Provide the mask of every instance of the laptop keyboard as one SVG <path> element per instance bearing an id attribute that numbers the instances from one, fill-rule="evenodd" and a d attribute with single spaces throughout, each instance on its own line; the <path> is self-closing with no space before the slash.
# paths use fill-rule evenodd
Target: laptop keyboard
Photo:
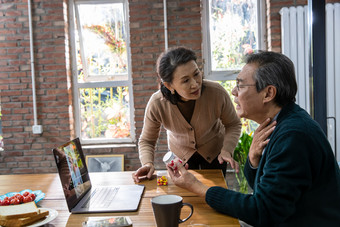
<path id="1" fill-rule="evenodd" d="M 82 208 L 88 208 L 91 204 L 91 208 L 102 208 L 109 207 L 110 204 L 114 198 L 117 193 L 119 189 L 119 187 L 99 187 L 101 188 L 96 188 L 92 193 L 91 195 L 83 205 Z"/>

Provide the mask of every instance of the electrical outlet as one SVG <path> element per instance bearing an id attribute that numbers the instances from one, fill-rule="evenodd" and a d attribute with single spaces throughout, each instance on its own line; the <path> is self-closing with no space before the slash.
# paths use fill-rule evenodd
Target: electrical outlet
<path id="1" fill-rule="evenodd" d="M 33 124 L 32 129 L 33 134 L 42 134 L 43 130 L 43 129 L 42 125 L 34 125 Z"/>

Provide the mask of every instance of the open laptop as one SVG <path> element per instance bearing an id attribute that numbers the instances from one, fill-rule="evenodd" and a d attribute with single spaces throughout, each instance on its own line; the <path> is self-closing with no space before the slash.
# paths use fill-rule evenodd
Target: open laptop
<path id="1" fill-rule="evenodd" d="M 122 212 L 135 211 L 138 209 L 145 186 L 143 185 L 120 185 L 98 186 L 92 185 L 90 179 L 79 137 L 63 145 L 53 149 L 53 152 L 60 178 L 68 208 L 71 213 L 87 213 L 110 212 Z"/>

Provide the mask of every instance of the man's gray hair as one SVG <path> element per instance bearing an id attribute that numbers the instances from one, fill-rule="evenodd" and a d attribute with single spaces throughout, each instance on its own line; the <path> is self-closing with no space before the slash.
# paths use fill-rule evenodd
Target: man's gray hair
<path id="1" fill-rule="evenodd" d="M 256 84 L 256 88 L 258 92 L 262 90 L 269 85 L 275 86 L 277 90 L 276 96 L 274 100 L 279 106 L 283 106 L 288 103 L 296 101 L 297 85 L 294 68 L 294 64 L 289 58 L 284 55 L 280 53 L 273 52 L 267 51 L 263 51 L 256 53 L 252 54 L 247 57 L 246 61 L 247 65 L 252 63 L 257 65 L 258 67 L 253 76 Z"/>

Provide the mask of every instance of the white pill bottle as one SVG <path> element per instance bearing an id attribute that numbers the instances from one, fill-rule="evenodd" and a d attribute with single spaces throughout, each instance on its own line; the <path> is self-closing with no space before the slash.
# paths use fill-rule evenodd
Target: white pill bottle
<path id="1" fill-rule="evenodd" d="M 163 160 L 163 162 L 167 165 L 171 167 L 172 169 L 176 170 L 177 168 L 175 164 L 176 161 L 177 163 L 177 161 L 181 163 L 183 163 L 183 161 L 176 156 L 173 152 L 169 151 L 164 155 Z"/>

